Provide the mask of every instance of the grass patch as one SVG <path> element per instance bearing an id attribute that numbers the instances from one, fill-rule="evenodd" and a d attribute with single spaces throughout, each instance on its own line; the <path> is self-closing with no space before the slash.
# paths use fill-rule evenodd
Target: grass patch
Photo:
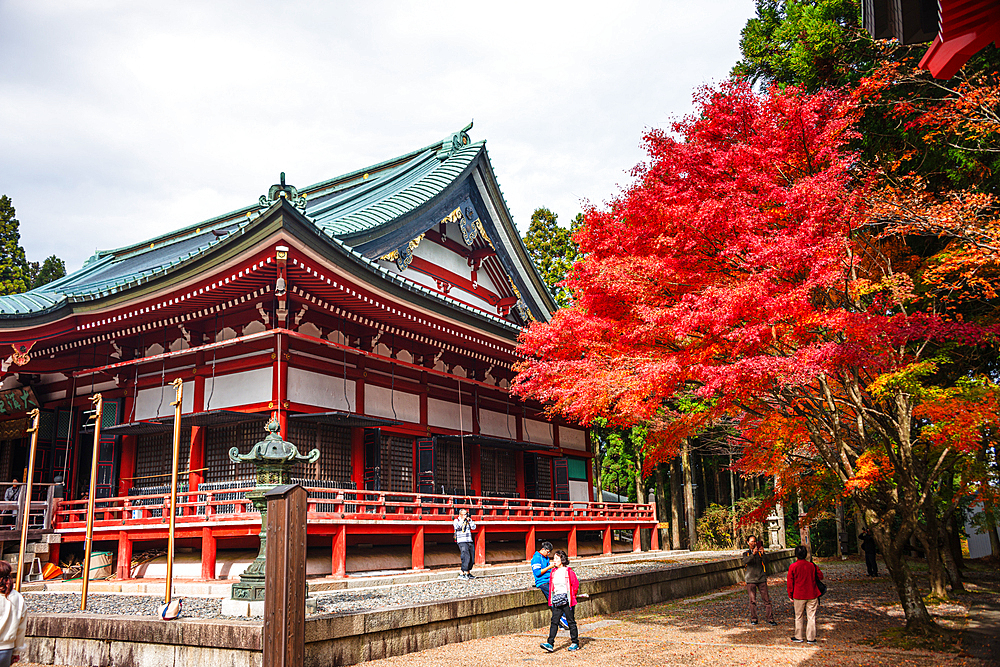
<path id="1" fill-rule="evenodd" d="M 942 653 L 960 653 L 962 649 L 960 641 L 960 633 L 940 629 L 934 632 L 927 634 L 908 633 L 905 628 L 893 628 L 881 632 L 876 636 L 863 639 L 859 643 L 878 648 L 887 648 L 901 650 L 918 650 Z"/>
<path id="2" fill-rule="evenodd" d="M 924 595 L 923 600 L 926 606 L 936 606 L 948 603 L 953 602 L 953 601 L 947 598 L 938 596 L 933 594 L 929 594 L 925 596 Z"/>

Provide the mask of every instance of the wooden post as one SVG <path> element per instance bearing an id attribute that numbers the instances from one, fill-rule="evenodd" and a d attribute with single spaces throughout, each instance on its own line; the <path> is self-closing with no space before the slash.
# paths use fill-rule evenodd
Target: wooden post
<path id="1" fill-rule="evenodd" d="M 526 533 L 525 538 L 525 559 L 530 562 L 536 550 L 536 529 L 533 524 Z"/>
<path id="2" fill-rule="evenodd" d="M 419 526 L 411 538 L 411 566 L 413 570 L 424 570 L 424 526 Z"/>
<path id="3" fill-rule="evenodd" d="M 609 524 L 605 526 L 603 533 L 603 555 L 611 555 L 613 550 L 612 547 L 612 526 Z"/>
<path id="4" fill-rule="evenodd" d="M 642 551 L 641 544 L 641 528 L 639 524 L 636 524 L 633 529 L 633 552 L 637 553 Z"/>
<path id="5" fill-rule="evenodd" d="M 183 382 L 182 378 L 177 378 L 170 383 L 175 387 L 175 400 L 172 404 L 175 410 L 173 429 L 173 447 L 170 490 L 169 517 L 167 560 L 165 589 L 165 603 L 170 603 L 172 595 L 173 567 L 175 548 L 175 530 L 177 499 L 177 482 L 179 463 L 179 450 L 183 388 Z"/>
<path id="6" fill-rule="evenodd" d="M 81 612 L 86 610 L 90 573 L 90 566 L 92 547 L 96 482 L 100 435 L 103 416 L 103 399 L 102 394 L 98 393 L 90 398 L 95 406 L 95 424 L 89 487 L 84 553 L 84 561 L 82 575 Z"/>
<path id="7" fill-rule="evenodd" d="M 275 487 L 264 494 L 267 504 L 267 538 L 265 575 L 268 593 L 265 597 L 262 667 L 299 667 L 304 664 L 305 646 L 306 552 L 306 523 L 307 493 L 302 486 L 296 484 Z"/>
<path id="8" fill-rule="evenodd" d="M 217 550 L 217 540 L 209 527 L 203 527 L 202 532 L 201 561 L 201 578 L 207 580 L 214 580 L 216 576 Z"/>
<path id="9" fill-rule="evenodd" d="M 17 570 L 15 582 L 15 589 L 19 591 L 24 571 L 23 564 L 30 521 L 31 501 L 35 462 L 38 438 L 39 437 L 40 409 L 36 408 L 28 413 L 34 422 L 30 430 L 31 436 L 28 472 L 25 476 L 19 505 L 24 508 L 18 512 L 21 517 L 21 530 L 20 547 L 17 564 Z"/>
<path id="10" fill-rule="evenodd" d="M 346 577 L 346 525 L 340 525 L 337 529 L 332 542 L 332 576 L 337 577 Z"/>
<path id="11" fill-rule="evenodd" d="M 568 536 L 568 544 L 567 555 L 571 558 L 577 557 L 577 526 L 574 525 L 570 528 Z"/>

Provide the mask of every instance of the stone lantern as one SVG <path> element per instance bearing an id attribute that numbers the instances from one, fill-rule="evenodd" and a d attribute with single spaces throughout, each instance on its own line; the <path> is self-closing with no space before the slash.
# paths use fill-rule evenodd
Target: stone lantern
<path id="1" fill-rule="evenodd" d="M 306 456 L 301 455 L 294 444 L 283 440 L 278 432 L 279 426 L 277 420 L 273 419 L 265 426 L 269 433 L 263 440 L 255 444 L 247 454 L 240 454 L 236 447 L 230 448 L 229 457 L 235 463 L 252 463 L 256 469 L 256 487 L 247 493 L 247 497 L 261 514 L 260 546 L 258 554 L 254 561 L 240 576 L 240 581 L 232 586 L 231 599 L 246 602 L 262 602 L 265 597 L 265 574 L 267 518 L 267 506 L 264 494 L 272 488 L 289 483 L 289 472 L 296 463 L 303 462 L 314 463 L 320 456 L 320 450 L 315 448 Z"/>

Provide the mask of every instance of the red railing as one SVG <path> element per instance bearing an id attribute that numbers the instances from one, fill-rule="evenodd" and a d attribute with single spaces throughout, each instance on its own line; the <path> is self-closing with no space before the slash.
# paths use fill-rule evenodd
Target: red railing
<path id="1" fill-rule="evenodd" d="M 520 522 L 547 522 L 647 524 L 656 522 L 654 507 L 648 504 L 540 500 L 516 498 L 441 495 L 307 487 L 310 497 L 308 503 L 308 521 L 313 522 L 352 523 L 378 521 L 452 522 L 460 508 L 466 508 L 475 521 Z M 178 493 L 176 521 L 178 525 L 205 521 L 221 523 L 256 519 L 256 513 L 244 495 L 254 487 L 242 488 Z M 95 526 L 100 529 L 128 526 L 161 525 L 168 521 L 169 494 L 125 496 L 98 499 L 95 509 Z M 55 530 L 71 530 L 86 527 L 87 500 L 61 501 L 55 513 Z"/>

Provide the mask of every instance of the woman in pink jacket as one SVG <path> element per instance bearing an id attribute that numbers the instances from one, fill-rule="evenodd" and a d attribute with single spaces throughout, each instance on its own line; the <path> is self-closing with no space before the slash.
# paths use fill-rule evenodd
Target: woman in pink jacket
<path id="1" fill-rule="evenodd" d="M 569 558 L 565 551 L 557 550 L 554 555 L 553 563 L 558 567 L 551 572 L 549 592 L 549 603 L 552 615 L 549 634 L 547 642 L 540 645 L 544 650 L 550 652 L 554 651 L 553 643 L 560 626 L 559 621 L 564 615 L 568 623 L 571 639 L 571 643 L 567 650 L 574 651 L 579 649 L 578 629 L 576 624 L 574 612 L 577 601 L 577 592 L 579 588 L 579 582 L 576 574 L 569 566 Z"/>

